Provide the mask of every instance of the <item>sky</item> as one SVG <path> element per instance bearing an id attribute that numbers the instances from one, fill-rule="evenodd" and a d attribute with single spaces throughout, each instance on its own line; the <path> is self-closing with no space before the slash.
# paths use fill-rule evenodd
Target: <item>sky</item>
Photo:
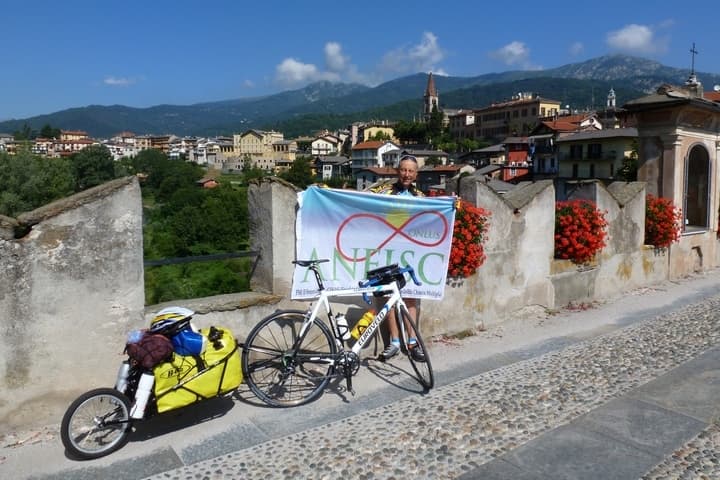
<path id="1" fill-rule="evenodd" d="M 127 0 L 120 2 L 89 0 L 8 2 L 0 8 L 0 120 L 19 119 L 87 105 L 122 105 L 141 108 L 162 104 L 184 105 L 266 95 L 301 87 L 319 80 L 360 83 L 370 86 L 418 72 L 467 77 L 513 70 L 549 69 L 618 52 L 654 60 L 671 67 L 691 70 L 693 57 L 690 51 L 695 43 L 694 70 L 720 74 L 720 52 L 716 0 L 693 1 L 692 9 L 677 1 L 658 0 L 643 2 L 609 0 L 598 2 L 516 0 L 512 2 L 399 0 L 389 1 L 335 2 L 300 0 L 247 2 L 240 0 Z"/>

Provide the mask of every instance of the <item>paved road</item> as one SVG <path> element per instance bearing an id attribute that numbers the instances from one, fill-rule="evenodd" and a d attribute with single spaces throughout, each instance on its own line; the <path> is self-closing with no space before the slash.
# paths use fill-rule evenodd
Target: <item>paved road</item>
<path id="1" fill-rule="evenodd" d="M 55 432 L 49 427 L 40 441 L 0 449 L 0 476 L 4 478 L 76 479 L 123 479 L 348 478 L 369 479 L 398 478 L 519 479 L 607 479 L 720 478 L 720 297 L 720 272 L 715 272 L 636 291 L 607 303 L 576 311 L 535 312 L 461 341 L 446 339 L 432 343 L 431 350 L 438 386 L 427 395 L 404 374 L 410 365 L 403 358 L 386 365 L 369 359 L 355 381 L 357 395 L 347 394 L 341 381 L 314 404 L 292 409 L 268 409 L 258 405 L 243 387 L 235 398 L 220 399 L 141 423 L 124 449 L 93 462 L 76 462 L 65 458 Z"/>

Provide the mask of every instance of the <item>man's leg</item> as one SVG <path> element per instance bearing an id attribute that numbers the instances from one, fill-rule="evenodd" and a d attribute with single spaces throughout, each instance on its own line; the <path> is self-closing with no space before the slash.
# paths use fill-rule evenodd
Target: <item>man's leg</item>
<path id="1" fill-rule="evenodd" d="M 396 320 L 395 309 L 391 309 L 388 315 L 388 327 L 390 338 L 390 342 L 381 355 L 385 359 L 391 358 L 399 352 L 401 343 L 399 330 L 397 321 Z M 404 299 L 409 314 L 412 320 L 417 324 L 417 300 L 413 298 Z M 410 345 L 406 346 L 411 347 L 416 335 L 411 326 L 405 321 L 405 328 Z"/>

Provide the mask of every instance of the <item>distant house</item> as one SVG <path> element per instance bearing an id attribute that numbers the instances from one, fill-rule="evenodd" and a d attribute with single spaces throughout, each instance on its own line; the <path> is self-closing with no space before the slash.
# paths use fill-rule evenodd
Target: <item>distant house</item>
<path id="1" fill-rule="evenodd" d="M 351 175 L 351 160 L 344 156 L 316 156 L 313 163 L 314 163 L 315 169 L 322 181 L 324 181 L 335 178 L 349 179 Z"/>
<path id="2" fill-rule="evenodd" d="M 417 158 L 419 169 L 430 163 L 429 160 L 433 159 L 435 164 L 444 165 L 448 164 L 449 155 L 445 151 L 438 150 L 418 149 L 405 147 L 399 152 L 399 156 L 407 155 L 411 155 Z"/>
<path id="3" fill-rule="evenodd" d="M 527 137 L 506 137 L 503 142 L 505 149 L 505 161 L 503 165 L 503 169 L 501 175 L 501 180 L 508 182 L 517 181 L 529 177 L 531 173 L 531 165 L 529 161 L 529 142 Z"/>
<path id="4" fill-rule="evenodd" d="M 503 144 L 496 144 L 487 147 L 460 154 L 457 158 L 458 162 L 472 165 L 479 168 L 489 165 L 503 164 L 505 161 L 505 148 Z"/>
<path id="5" fill-rule="evenodd" d="M 352 171 L 353 177 L 357 179 L 357 176 L 360 171 L 371 167 L 386 167 L 383 159 L 383 155 L 394 149 L 399 152 L 400 148 L 392 142 L 386 141 L 368 141 L 359 143 L 352 148 Z M 360 189 L 359 182 L 358 183 L 358 189 Z"/>
<path id="6" fill-rule="evenodd" d="M 217 181 L 213 178 L 203 178 L 197 181 L 195 183 L 203 188 L 205 188 L 209 189 L 217 187 L 219 185 Z"/>
<path id="7" fill-rule="evenodd" d="M 558 146 L 559 172 L 558 176 L 562 178 L 581 179 L 594 179 L 611 180 L 616 178 L 625 157 L 629 157 L 633 149 L 633 143 L 638 139 L 638 130 L 632 127 L 570 133 L 561 135 L 556 141 Z"/>
<path id="8" fill-rule="evenodd" d="M 418 188 L 427 195 L 445 195 L 447 191 L 447 184 L 451 179 L 464 172 L 471 174 L 475 172 L 475 168 L 468 165 L 443 165 L 439 166 L 428 166 L 421 168 L 418 172 L 416 184 Z M 452 192 L 458 189 L 453 187 Z"/>
<path id="9" fill-rule="evenodd" d="M 311 142 L 311 153 L 313 156 L 320 155 L 329 155 L 339 153 L 342 147 L 342 139 L 330 134 L 317 137 Z"/>
<path id="10" fill-rule="evenodd" d="M 365 190 L 377 183 L 397 180 L 397 169 L 390 167 L 369 167 L 359 170 L 356 174 L 356 185 L 357 190 Z"/>

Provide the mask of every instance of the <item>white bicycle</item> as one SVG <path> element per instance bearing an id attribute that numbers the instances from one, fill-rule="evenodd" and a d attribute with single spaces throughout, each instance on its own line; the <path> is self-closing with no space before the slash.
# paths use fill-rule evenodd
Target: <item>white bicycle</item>
<path id="1" fill-rule="evenodd" d="M 308 311 L 292 310 L 280 310 L 261 320 L 250 332 L 243 346 L 242 359 L 243 378 L 255 395 L 266 404 L 276 407 L 298 406 L 314 400 L 321 394 L 332 378 L 345 377 L 348 391 L 352 392 L 352 376 L 358 372 L 360 365 L 359 352 L 370 340 L 377 329 L 394 309 L 403 347 L 415 373 L 415 378 L 426 391 L 434 387 L 434 377 L 429 355 L 416 324 L 410 316 L 400 291 L 406 284 L 405 274 L 409 275 L 415 284 L 420 285 L 411 266 L 399 267 L 395 264 L 368 271 L 366 280 L 360 282 L 359 287 L 329 291 L 324 288 L 318 264 L 330 261 L 328 259 L 293 261 L 297 266 L 305 267 L 313 272 L 319 289 L 319 297 Z M 344 347 L 343 337 L 346 333 L 338 327 L 337 316 L 333 314 L 330 298 L 362 295 L 369 304 L 369 294 L 389 298 L 349 350 Z M 420 360 L 411 355 L 409 349 L 420 347 L 425 359 Z M 320 319 L 320 309 L 326 311 L 327 322 Z M 412 337 L 418 343 L 408 343 Z"/>

